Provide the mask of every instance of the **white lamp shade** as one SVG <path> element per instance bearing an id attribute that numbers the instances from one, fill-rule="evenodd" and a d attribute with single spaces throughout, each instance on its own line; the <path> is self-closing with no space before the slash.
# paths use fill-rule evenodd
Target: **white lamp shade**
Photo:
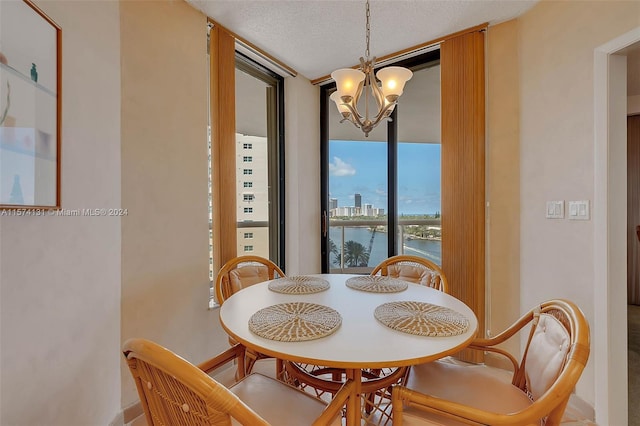
<path id="1" fill-rule="evenodd" d="M 350 113 L 349 109 L 348 108 L 343 102 L 340 97 L 340 93 L 336 90 L 335 92 L 331 94 L 330 99 L 335 102 L 336 105 L 340 113 Z"/>
<path id="2" fill-rule="evenodd" d="M 390 95 L 395 95 L 399 96 L 402 95 L 404 87 L 407 81 L 412 78 L 413 73 L 407 69 L 402 67 L 390 66 L 392 67 L 387 67 L 380 70 L 376 73 L 377 78 L 381 81 L 382 86 L 381 88 L 384 95 L 386 97 Z"/>
<path id="3" fill-rule="evenodd" d="M 362 71 L 355 69 L 340 69 L 333 72 L 331 76 L 336 83 L 338 96 L 348 96 L 355 97 L 357 91 L 360 84 L 364 79 L 365 75 Z"/>

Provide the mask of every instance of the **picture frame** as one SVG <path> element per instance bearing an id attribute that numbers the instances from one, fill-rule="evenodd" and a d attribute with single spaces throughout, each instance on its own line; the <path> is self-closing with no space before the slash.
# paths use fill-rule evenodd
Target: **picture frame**
<path id="1" fill-rule="evenodd" d="M 61 205 L 61 76 L 61 56 L 62 32 L 60 27 L 30 0 L 0 1 L 0 209 L 59 209 Z"/>

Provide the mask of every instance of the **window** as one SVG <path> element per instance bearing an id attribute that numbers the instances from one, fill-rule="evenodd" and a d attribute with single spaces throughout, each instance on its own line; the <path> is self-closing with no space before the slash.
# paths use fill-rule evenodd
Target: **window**
<path id="1" fill-rule="evenodd" d="M 253 239 L 254 235 L 254 233 L 252 232 L 245 232 L 244 234 L 244 238 L 247 239 Z"/>
<path id="2" fill-rule="evenodd" d="M 440 127 L 441 191 L 441 211 L 435 211 L 427 223 L 416 223 L 428 226 L 423 232 L 417 228 L 410 239 L 441 239 L 440 246 L 442 267 L 452 285 L 452 291 L 477 314 L 479 324 L 485 324 L 486 298 L 485 273 L 486 254 L 485 247 L 485 94 L 484 29 L 473 29 L 469 32 L 448 37 L 440 44 L 440 84 L 433 88 L 439 91 L 440 120 L 436 124 Z M 415 124 L 423 125 L 424 118 L 417 120 L 407 119 L 407 112 L 411 113 L 406 101 L 413 95 L 418 99 L 427 99 L 435 90 L 424 92 L 409 89 L 421 77 L 415 72 L 420 63 L 411 62 L 424 56 L 419 55 L 394 64 L 412 67 L 415 74 L 408 83 L 405 93 L 393 114 L 394 120 L 387 125 L 389 150 L 387 154 L 389 169 L 388 176 L 382 176 L 375 185 L 383 188 L 385 179 L 388 183 L 388 230 L 390 236 L 406 225 L 407 220 L 399 215 L 402 198 L 416 191 L 405 191 L 400 186 L 413 182 L 399 176 L 402 158 L 412 158 L 411 149 L 405 151 L 399 142 L 416 142 L 401 135 Z M 334 160 L 330 155 L 329 140 L 331 140 L 328 114 L 336 109 L 329 99 L 333 87 L 321 87 L 321 130 L 322 134 L 321 157 L 321 202 L 323 218 L 329 216 L 330 197 L 338 199 L 336 210 L 340 210 L 343 205 L 355 207 L 355 195 L 341 203 L 339 198 L 329 190 L 329 173 L 338 170 L 344 176 L 353 175 L 358 171 Z M 339 259 L 330 255 L 339 250 L 340 241 L 330 244 L 331 221 L 326 220 L 322 229 L 322 272 L 329 272 L 331 262 Z M 400 253 L 404 245 L 402 236 L 388 239 L 388 247 L 383 256 Z M 476 363 L 483 362 L 483 352 L 472 355 L 466 351 L 458 358 Z M 357 245 L 374 255 L 374 251 L 368 251 L 374 236 L 371 228 L 369 240 Z M 349 193 L 361 192 L 363 202 L 369 202 L 361 185 L 355 192 L 351 187 Z M 341 227 L 354 227 L 348 220 L 342 220 Z M 431 142 L 423 134 L 418 141 Z M 429 223 L 436 220 L 440 221 L 440 226 Z M 345 262 L 346 253 L 338 260 Z M 345 239 L 354 239 L 345 232 Z M 480 326 L 480 338 L 485 326 Z M 424 113 L 428 108 L 421 108 L 419 112 Z M 374 220 L 370 226 L 378 227 Z M 376 232 L 376 241 L 380 235 Z"/>
<path id="3" fill-rule="evenodd" d="M 408 64 L 414 73 L 405 90 L 405 98 L 401 99 L 389 122 L 378 125 L 367 137 L 350 123 L 341 123 L 335 105 L 329 102 L 324 121 L 326 130 L 323 151 L 322 203 L 327 217 L 323 235 L 323 272 L 343 272 L 358 273 L 369 272 L 383 260 L 392 255 L 401 254 L 421 256 L 441 265 L 440 202 L 440 77 L 439 51 L 432 51 L 420 58 L 411 58 L 419 62 Z M 331 89 L 327 87 L 322 96 L 331 94 Z"/>
<path id="4" fill-rule="evenodd" d="M 210 256 L 213 260 L 213 266 L 210 272 L 212 283 L 218 269 L 228 260 L 244 253 L 243 233 L 253 233 L 253 253 L 270 259 L 284 269 L 285 246 L 284 241 L 284 124 L 284 78 L 235 50 L 235 46 L 241 45 L 233 35 L 209 19 L 208 49 L 209 59 L 210 162 L 209 167 L 211 249 Z M 250 187 L 255 200 L 246 211 L 243 193 Z M 210 306 L 215 303 L 211 295 Z"/>
<path id="5" fill-rule="evenodd" d="M 245 245 L 244 248 L 244 252 L 253 252 L 254 250 L 254 246 L 252 245 Z"/>
<path id="6" fill-rule="evenodd" d="M 254 197 L 255 198 L 253 194 L 244 194 L 243 197 L 243 201 L 245 202 L 249 202 L 254 201 Z"/>

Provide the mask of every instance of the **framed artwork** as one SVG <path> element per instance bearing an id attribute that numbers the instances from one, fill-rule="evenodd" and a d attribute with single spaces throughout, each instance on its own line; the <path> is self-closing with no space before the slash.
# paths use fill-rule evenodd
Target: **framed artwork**
<path id="1" fill-rule="evenodd" d="M 0 209 L 51 209 L 60 208 L 61 202 L 60 188 L 61 110 L 61 28 L 30 0 L 0 1 Z"/>

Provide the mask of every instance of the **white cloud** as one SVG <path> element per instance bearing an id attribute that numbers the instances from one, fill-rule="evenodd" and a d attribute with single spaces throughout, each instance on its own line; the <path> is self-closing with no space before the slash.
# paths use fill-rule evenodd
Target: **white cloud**
<path id="1" fill-rule="evenodd" d="M 356 170 L 352 165 L 345 162 L 338 157 L 333 157 L 334 161 L 329 163 L 329 171 L 331 175 L 336 176 L 352 176 L 356 174 Z"/>

